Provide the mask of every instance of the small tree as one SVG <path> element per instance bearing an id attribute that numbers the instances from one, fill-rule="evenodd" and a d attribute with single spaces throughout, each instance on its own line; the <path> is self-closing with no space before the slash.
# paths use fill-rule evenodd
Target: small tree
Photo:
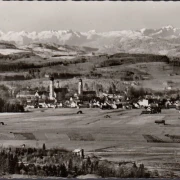
<path id="1" fill-rule="evenodd" d="M 46 146 L 44 142 L 42 147 L 43 151 L 45 151 L 46 150 Z"/>
<path id="2" fill-rule="evenodd" d="M 65 165 L 63 163 L 60 167 L 61 171 L 61 177 L 67 177 L 68 173 Z"/>
<path id="3" fill-rule="evenodd" d="M 114 93 L 113 92 L 112 87 L 110 85 L 108 92 L 110 94 Z"/>
<path id="4" fill-rule="evenodd" d="M 69 160 L 68 167 L 68 171 L 71 171 L 73 167 L 73 163 L 71 157 Z"/>
<path id="5" fill-rule="evenodd" d="M 114 83 L 112 83 L 112 93 L 114 94 L 116 91 L 116 87 Z"/>

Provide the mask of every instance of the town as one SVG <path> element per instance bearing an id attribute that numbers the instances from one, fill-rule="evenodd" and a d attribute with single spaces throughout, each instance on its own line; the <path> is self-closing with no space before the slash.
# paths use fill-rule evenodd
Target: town
<path id="1" fill-rule="evenodd" d="M 60 87 L 60 82 L 55 80 L 53 76 L 49 76 L 49 90 L 40 91 L 38 90 L 33 90 L 29 88 L 24 89 L 19 91 L 16 95 L 16 99 L 21 99 L 23 103 L 24 108 L 27 110 L 33 108 L 69 108 L 89 108 L 112 109 L 116 109 L 120 108 L 125 109 L 144 109 L 142 113 L 160 113 L 162 108 L 167 109 L 172 108 L 176 108 L 178 111 L 180 107 L 180 101 L 179 92 L 171 92 L 171 88 L 169 91 L 169 95 L 167 95 L 167 90 L 164 95 L 156 95 L 152 93 L 148 94 L 148 92 L 143 92 L 143 89 L 137 90 L 133 89 L 133 85 L 127 86 L 127 91 L 121 92 L 117 91 L 116 89 L 103 92 L 103 89 L 98 89 L 98 91 L 88 90 L 83 90 L 83 81 L 81 78 L 77 83 L 77 91 L 74 91 L 74 93 L 69 94 L 70 89 L 66 87 Z M 140 92 L 139 96 L 136 94 Z"/>

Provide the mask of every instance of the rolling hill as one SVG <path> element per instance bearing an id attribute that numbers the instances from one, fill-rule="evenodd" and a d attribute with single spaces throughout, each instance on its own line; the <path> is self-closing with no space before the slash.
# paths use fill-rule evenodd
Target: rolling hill
<path id="1" fill-rule="evenodd" d="M 97 48 L 85 47 L 82 46 L 82 47 L 66 45 L 60 45 L 53 43 L 32 43 L 28 45 L 24 46 L 18 46 L 8 42 L 3 41 L 1 42 L 0 43 L 0 54 L 1 58 L 6 57 L 4 58 L 8 57 L 8 58 L 12 56 L 13 57 L 17 56 L 18 57 L 23 57 L 27 55 L 28 54 L 29 56 L 34 55 L 47 59 L 47 58 L 51 58 L 51 59 L 55 58 L 70 59 L 74 58 L 78 56 L 85 56 L 92 55 L 92 53 L 97 51 L 98 50 Z"/>

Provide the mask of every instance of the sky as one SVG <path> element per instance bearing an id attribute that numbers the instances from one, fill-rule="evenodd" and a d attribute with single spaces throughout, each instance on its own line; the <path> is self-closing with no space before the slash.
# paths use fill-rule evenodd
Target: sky
<path id="1" fill-rule="evenodd" d="M 37 31 L 38 32 L 48 30 L 66 30 L 70 29 L 75 31 L 79 31 L 83 32 L 91 30 L 95 30 L 98 32 L 102 32 L 124 30 L 132 30 L 144 28 L 157 28 L 168 25 L 171 25 L 175 27 L 180 28 L 180 2 L 122 2 L 118 1 L 114 2 L 110 1 L 98 2 L 94 1 L 88 2 L 78 1 L 80 2 L 70 1 L 48 1 L 44 2 L 40 1 L 0 1 L 0 30 L 4 32 L 13 31 L 29 31 L 27 32 Z"/>

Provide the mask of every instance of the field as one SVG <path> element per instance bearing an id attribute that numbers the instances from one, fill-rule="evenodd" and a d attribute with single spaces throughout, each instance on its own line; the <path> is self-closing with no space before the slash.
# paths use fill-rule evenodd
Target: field
<path id="1" fill-rule="evenodd" d="M 103 76 L 99 78 L 95 77 L 82 77 L 84 85 L 87 84 L 90 90 L 96 90 L 96 84 L 102 85 L 104 91 L 108 91 L 113 82 L 116 86 L 117 90 L 124 91 L 125 87 L 129 86 L 132 82 L 136 82 L 139 84 L 135 87 L 139 87 L 148 88 L 157 91 L 161 91 L 170 86 L 175 90 L 180 89 L 180 74 L 178 73 L 175 74 L 174 72 L 179 72 L 180 67 L 174 68 L 168 64 L 164 62 L 153 62 L 149 63 L 142 63 L 123 65 L 113 66 L 101 68 L 96 69 L 97 74 L 102 74 Z M 29 87 L 33 89 L 33 88 L 42 87 L 42 86 L 48 88 L 49 84 L 49 78 L 45 77 L 42 77 L 38 79 L 32 79 L 20 80 L 21 76 L 24 76 L 22 72 L 0 72 L 0 80 L 1 78 L 0 84 L 5 85 L 10 88 L 15 89 L 21 88 L 21 89 Z M 75 89 L 77 90 L 79 76 L 72 78 L 55 78 L 55 81 L 59 81 L 62 88 L 68 85 L 70 90 Z M 129 72 L 135 72 L 135 75 L 145 77 L 142 75 L 146 73 L 149 75 L 145 75 L 150 78 L 148 79 L 133 81 L 122 81 L 121 79 L 123 72 Z M 80 65 L 76 67 L 69 65 L 70 66 L 69 71 L 73 69 L 79 68 L 80 69 L 74 73 L 83 72 Z M 63 72 L 63 68 L 65 69 L 66 66 L 61 68 L 57 65 L 56 69 L 60 72 Z M 16 81 L 11 80 L 12 75 L 14 77 L 18 75 L 19 73 L 20 77 L 16 77 Z M 86 68 L 88 69 L 88 65 Z M 27 72 L 24 74 L 28 74 Z M 175 70 L 178 69 L 178 71 Z"/>
<path id="2" fill-rule="evenodd" d="M 164 134 L 175 135 L 179 135 L 180 122 L 178 110 L 173 109 L 167 110 L 163 110 L 161 114 L 141 115 L 141 110 L 112 110 L 90 109 L 82 109 L 83 114 L 77 114 L 77 109 L 65 109 L 38 109 L 22 114 L 4 113 L 0 114 L 0 122 L 4 122 L 6 124 L 0 126 L 0 146 L 6 147 L 9 146 L 20 146 L 24 144 L 27 146 L 42 147 L 42 143 L 46 143 L 47 148 L 54 147 L 59 147 L 71 150 L 78 148 L 83 148 L 86 154 L 90 154 L 93 153 L 103 158 L 114 161 L 136 161 L 138 164 L 142 162 L 151 169 L 157 169 L 161 171 L 171 171 L 178 173 L 180 157 L 180 143 L 174 142 Z M 155 120 L 162 120 L 162 119 L 166 121 L 166 125 L 161 124 L 159 125 L 154 123 Z M 152 142 L 147 142 L 145 135 L 151 136 Z M 162 141 L 158 143 L 153 140 L 153 139 L 159 139 Z"/>

